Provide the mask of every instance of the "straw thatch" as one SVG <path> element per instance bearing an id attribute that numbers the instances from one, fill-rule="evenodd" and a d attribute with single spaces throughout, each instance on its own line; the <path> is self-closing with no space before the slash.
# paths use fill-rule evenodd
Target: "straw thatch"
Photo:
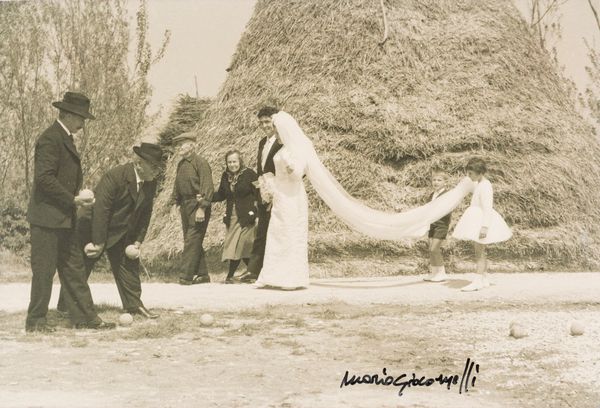
<path id="1" fill-rule="evenodd" d="M 196 98 L 183 94 L 178 96 L 172 111 L 170 112 L 168 122 L 159 134 L 159 142 L 164 149 L 170 150 L 172 147 L 172 138 L 182 133 L 189 131 L 195 127 L 197 123 L 202 121 L 206 112 L 212 101 L 210 98 Z"/>
<path id="2" fill-rule="evenodd" d="M 420 204 L 426 197 L 431 167 L 442 167 L 458 180 L 469 157 L 479 155 L 489 163 L 489 177 L 495 187 L 495 207 L 515 229 L 514 239 L 491 249 L 494 255 L 509 259 L 541 259 L 546 262 L 580 266 L 596 264 L 599 258 L 598 243 L 600 168 L 597 161 L 600 151 L 590 128 L 575 111 L 568 85 L 560 78 L 548 54 L 539 48 L 510 0 L 385 0 L 390 35 L 383 45 L 379 45 L 384 28 L 379 0 L 260 0 L 233 57 L 226 82 L 198 128 L 199 138 L 198 150 L 212 162 L 215 182 L 223 169 L 223 153 L 233 146 L 241 149 L 250 165 L 255 165 L 257 143 L 262 135 L 257 131 L 256 112 L 261 105 L 274 103 L 295 116 L 313 141 L 325 164 L 351 194 L 377 208 L 391 210 L 396 206 L 407 208 Z M 335 219 L 323 203 L 311 192 L 310 246 L 312 260 L 335 256 L 397 256 L 416 253 L 425 247 L 411 241 L 399 242 L 374 241 L 352 232 Z M 167 216 L 165 195 L 159 197 L 147 252 L 157 256 L 176 253 L 182 247 L 179 220 Z M 214 215 L 208 237 L 208 244 L 216 249 L 224 234 L 219 217 Z M 457 251 L 467 246 L 452 241 L 447 245 Z M 167 180 L 172 182 L 173 165 Z"/>

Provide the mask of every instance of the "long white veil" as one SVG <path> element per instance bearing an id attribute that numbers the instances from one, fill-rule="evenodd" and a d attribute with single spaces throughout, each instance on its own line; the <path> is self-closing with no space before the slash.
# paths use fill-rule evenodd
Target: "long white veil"
<path id="1" fill-rule="evenodd" d="M 294 118 L 286 112 L 281 111 L 273 116 L 273 120 L 283 144 L 293 156 L 306 163 L 306 174 L 315 190 L 332 211 L 351 228 L 368 236 L 379 239 L 394 240 L 410 237 L 422 237 L 428 229 L 430 224 L 438 220 L 450 212 L 459 205 L 466 195 L 473 191 L 474 183 L 467 177 L 463 178 L 454 188 L 428 204 L 400 213 L 390 213 L 373 209 L 350 196 L 321 162 L 312 143 L 306 136 Z"/>

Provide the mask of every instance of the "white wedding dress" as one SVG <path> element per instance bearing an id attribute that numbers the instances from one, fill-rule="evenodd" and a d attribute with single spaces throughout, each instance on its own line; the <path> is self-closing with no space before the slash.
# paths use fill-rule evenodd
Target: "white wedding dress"
<path id="1" fill-rule="evenodd" d="M 285 289 L 292 289 L 308 287 L 309 283 L 308 248 L 308 201 L 303 180 L 306 164 L 301 158 L 293 156 L 290 151 L 284 145 L 274 157 L 275 175 L 270 184 L 273 196 L 271 214 L 267 234 L 263 266 L 256 283 L 256 287 L 275 287 Z M 290 174 L 288 167 L 294 170 Z"/>

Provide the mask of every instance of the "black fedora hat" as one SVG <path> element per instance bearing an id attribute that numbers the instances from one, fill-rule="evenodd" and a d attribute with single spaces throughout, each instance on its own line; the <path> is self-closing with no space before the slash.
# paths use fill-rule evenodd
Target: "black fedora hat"
<path id="1" fill-rule="evenodd" d="M 133 151 L 140 157 L 145 160 L 149 162 L 153 165 L 157 167 L 162 167 L 162 150 L 160 146 L 155 144 L 149 143 L 141 143 L 141 146 L 133 146 Z"/>
<path id="2" fill-rule="evenodd" d="M 80 93 L 72 92 L 66 92 L 63 97 L 63 101 L 57 101 L 52 103 L 53 106 L 61 110 L 67 111 L 78 115 L 83 117 L 87 119 L 95 119 L 95 116 L 89 112 L 90 104 L 90 99 L 84 95 Z"/>

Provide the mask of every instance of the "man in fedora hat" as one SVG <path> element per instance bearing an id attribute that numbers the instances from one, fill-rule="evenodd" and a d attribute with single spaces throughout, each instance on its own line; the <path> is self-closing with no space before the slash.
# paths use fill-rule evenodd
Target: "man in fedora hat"
<path id="1" fill-rule="evenodd" d="M 86 281 L 82 254 L 77 243 L 76 225 L 76 208 L 93 204 L 93 198 L 85 198 L 78 195 L 82 184 L 82 174 L 80 158 L 74 143 L 73 135 L 83 128 L 86 119 L 95 119 L 89 110 L 91 101 L 84 95 L 72 92 L 66 92 L 62 101 L 54 102 L 53 106 L 59 109 L 58 119 L 40 135 L 36 142 L 34 160 L 34 178 L 27 216 L 31 229 L 31 256 L 32 278 L 30 302 L 26 322 L 26 332 L 36 331 L 49 332 L 55 329 L 47 324 L 46 316 L 51 295 L 54 273 L 58 271 L 62 289 L 65 294 L 65 306 L 73 323 L 76 328 L 109 329 L 115 327 L 114 323 L 103 322 L 96 313 L 89 286 Z"/>
<path id="2" fill-rule="evenodd" d="M 211 213 L 211 201 L 214 190 L 211 170 L 208 161 L 194 151 L 196 138 L 192 132 L 187 132 L 173 138 L 174 145 L 178 147 L 178 153 L 182 158 L 178 163 L 171 203 L 180 207 L 180 211 L 184 240 L 184 247 L 182 256 L 181 271 L 179 283 L 183 285 L 201 284 L 210 282 L 203 243 Z"/>
<path id="3" fill-rule="evenodd" d="M 154 199 L 157 185 L 155 179 L 161 170 L 162 158 L 162 150 L 157 144 L 143 143 L 133 147 L 133 159 L 128 163 L 114 167 L 104 174 L 95 189 L 95 202 L 91 211 L 80 215 L 78 229 L 81 248 L 86 256 L 86 272 L 88 277 L 102 253 L 106 252 L 115 280 L 124 310 L 132 314 L 137 314 L 147 318 L 158 318 L 157 314 L 150 312 L 141 301 L 141 291 L 139 249 L 145 237 L 152 213 Z M 59 300 L 59 309 L 63 301 Z"/>

